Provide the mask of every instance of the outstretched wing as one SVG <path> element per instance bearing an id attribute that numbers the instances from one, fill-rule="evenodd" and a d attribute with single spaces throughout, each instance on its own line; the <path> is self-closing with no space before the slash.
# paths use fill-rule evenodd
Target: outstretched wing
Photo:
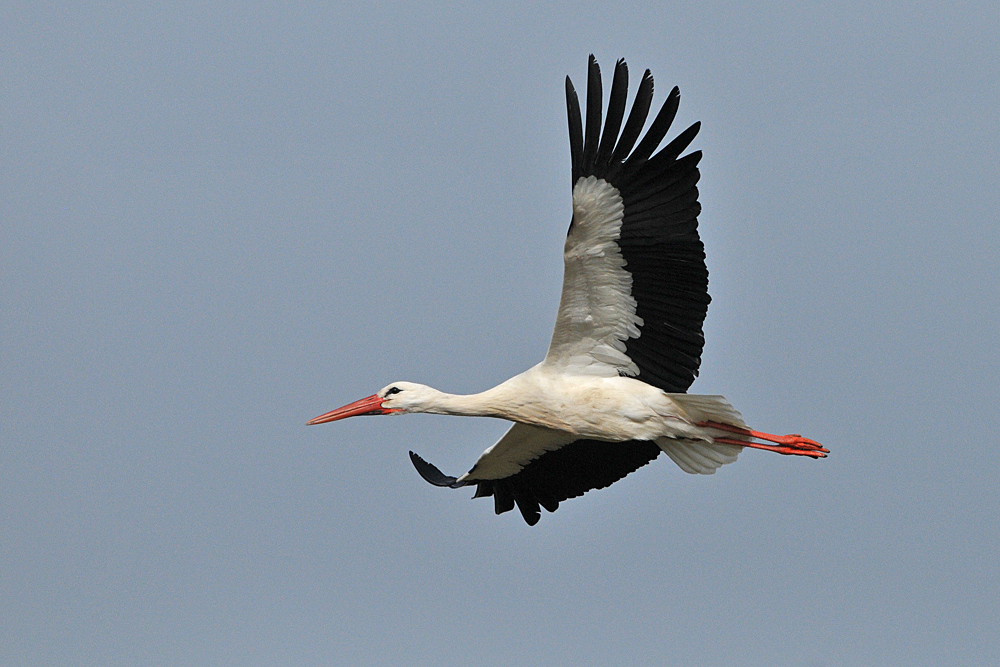
<path id="1" fill-rule="evenodd" d="M 519 423 L 515 423 L 499 441 L 483 453 L 469 472 L 457 478 L 443 474 L 439 469 L 411 451 L 410 458 L 420 475 L 431 484 L 455 488 L 476 484 L 475 498 L 493 496 L 496 515 L 506 512 L 517 506 L 526 522 L 532 526 L 540 520 L 540 506 L 553 513 L 562 501 L 579 496 L 593 489 L 605 488 L 656 458 L 662 449 L 653 441 L 610 442 L 582 439 L 566 433 Z"/>
<path id="2" fill-rule="evenodd" d="M 566 82 L 573 178 L 573 217 L 565 245 L 563 290 L 555 329 L 545 362 L 569 373 L 631 376 L 672 393 L 686 392 L 697 374 L 704 342 L 702 327 L 710 300 L 704 248 L 697 231 L 700 151 L 678 158 L 697 134 L 700 124 L 695 123 L 654 155 L 677 111 L 680 91 L 675 87 L 637 146 L 653 96 L 653 78 L 646 69 L 627 120 L 622 128 L 627 96 L 628 69 L 623 59 L 617 62 L 603 132 L 601 74 L 594 56 L 590 56 L 585 134 L 578 98 L 568 76 Z"/>

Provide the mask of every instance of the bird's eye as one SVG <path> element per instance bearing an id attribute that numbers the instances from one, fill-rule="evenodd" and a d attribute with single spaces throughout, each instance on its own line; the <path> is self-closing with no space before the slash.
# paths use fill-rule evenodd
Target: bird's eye
<path id="1" fill-rule="evenodd" d="M 386 391 L 385 396 L 387 397 L 394 394 L 400 393 L 402 390 L 397 387 L 392 387 Z"/>

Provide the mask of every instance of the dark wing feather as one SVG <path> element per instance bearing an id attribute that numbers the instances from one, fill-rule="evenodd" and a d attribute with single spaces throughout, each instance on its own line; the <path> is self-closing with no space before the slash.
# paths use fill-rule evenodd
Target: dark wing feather
<path id="1" fill-rule="evenodd" d="M 610 161 L 617 137 L 621 127 L 627 101 L 628 83 L 628 67 L 623 59 L 616 64 L 610 95 L 607 115 L 595 165 L 607 165 Z"/>
<path id="2" fill-rule="evenodd" d="M 583 169 L 586 176 L 594 167 L 594 162 L 598 151 L 602 114 L 602 83 L 600 69 L 593 55 L 591 54 L 589 64 L 586 119 L 586 131 L 584 139 L 583 162 Z"/>
<path id="3" fill-rule="evenodd" d="M 480 480 L 456 482 L 456 478 L 447 476 L 412 452 L 410 457 L 421 476 L 435 486 L 457 487 L 476 484 L 477 488 L 473 498 L 494 496 L 494 510 L 498 515 L 518 507 L 525 521 L 530 525 L 536 524 L 540 517 L 540 506 L 553 513 L 562 501 L 582 495 L 588 491 L 607 487 L 656 458 L 661 450 L 655 442 L 634 440 L 619 442 L 610 442 L 581 439 L 542 454 L 526 464 L 516 473 L 500 479 Z"/>
<path id="4" fill-rule="evenodd" d="M 553 513 L 562 501 L 582 495 L 588 491 L 607 487 L 655 459 L 661 451 L 656 442 L 634 440 L 619 442 L 609 442 L 581 439 L 542 455 L 529 463 L 517 474 L 502 479 L 479 481 L 476 497 L 507 493 L 509 488 L 526 522 L 533 526 L 539 519 L 538 505 Z M 501 509 L 498 503 L 495 513 L 499 514 L 512 508 Z"/>
<path id="5" fill-rule="evenodd" d="M 697 230 L 699 169 L 700 152 L 678 157 L 690 144 L 701 126 L 696 122 L 654 155 L 676 115 L 681 93 L 674 87 L 636 148 L 632 150 L 647 116 L 652 96 L 653 82 L 648 70 L 641 83 L 632 109 L 621 136 L 617 136 L 625 101 L 621 92 L 627 85 L 627 70 L 621 61 L 616 69 L 608 117 L 602 136 L 600 129 L 601 110 L 591 108 L 599 102 L 600 72 L 595 60 L 590 57 L 586 135 L 574 143 L 574 128 L 580 129 L 578 102 L 575 122 L 569 98 L 571 143 L 574 159 L 574 182 L 589 175 L 604 179 L 619 191 L 624 209 L 618 245 L 632 279 L 632 295 L 637 301 L 636 315 L 642 319 L 639 337 L 624 341 L 625 352 L 640 369 L 637 378 L 669 392 L 686 392 L 697 375 L 704 343 L 703 324 L 710 301 L 704 247 Z M 576 145 L 583 143 L 582 171 L 577 172 Z"/>
<path id="6" fill-rule="evenodd" d="M 579 100 L 576 92 L 568 75 L 566 81 L 567 112 L 568 116 L 572 171 L 572 184 L 583 174 L 583 127 Z"/>
<path id="7" fill-rule="evenodd" d="M 426 461 L 410 450 L 409 454 L 411 461 L 418 472 L 424 480 L 433 485 L 443 487 L 457 488 L 464 485 L 457 482 L 455 477 L 445 475 L 435 466 Z"/>
<path id="8" fill-rule="evenodd" d="M 666 134 L 676 115 L 679 105 L 680 93 L 679 88 L 674 87 L 658 113 L 646 134 L 630 157 L 625 162 L 624 179 L 628 179 L 644 166 L 646 162 L 655 150 Z"/>
<path id="9" fill-rule="evenodd" d="M 647 68 L 644 74 L 639 86 L 629 117 L 615 147 L 609 163 L 605 178 L 614 179 L 619 172 L 623 162 L 632 150 L 642 131 L 651 105 L 653 94 L 653 79 L 651 73 Z M 615 143 L 612 137 L 609 142 Z"/>

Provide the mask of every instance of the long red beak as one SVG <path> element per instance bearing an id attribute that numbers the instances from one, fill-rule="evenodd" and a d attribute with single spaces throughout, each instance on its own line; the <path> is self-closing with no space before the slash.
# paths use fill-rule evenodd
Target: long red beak
<path id="1" fill-rule="evenodd" d="M 399 411 L 394 409 L 382 408 L 382 403 L 383 399 L 376 394 L 359 400 L 319 416 L 307 422 L 307 425 L 315 425 L 334 421 L 354 416 L 369 415 L 383 415 Z"/>

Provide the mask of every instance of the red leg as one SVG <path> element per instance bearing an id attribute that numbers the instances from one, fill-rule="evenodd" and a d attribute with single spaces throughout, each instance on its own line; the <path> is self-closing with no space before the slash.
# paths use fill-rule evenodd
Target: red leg
<path id="1" fill-rule="evenodd" d="M 708 421 L 697 424 L 699 426 L 717 429 L 745 436 L 757 438 L 785 446 L 784 449 L 790 449 L 797 450 L 793 453 L 802 453 L 806 451 L 829 453 L 829 450 L 816 441 L 804 437 L 798 434 L 782 435 L 776 435 L 716 422 Z M 743 446 L 755 446 L 750 443 Z M 764 449 L 769 449 L 769 447 L 757 447 Z M 775 452 L 779 449 L 770 449 Z"/>
<path id="2" fill-rule="evenodd" d="M 720 437 L 722 438 L 713 438 L 714 441 L 722 443 L 760 449 L 788 455 L 798 455 L 809 456 L 815 458 L 824 458 L 828 455 L 821 451 L 815 450 L 799 449 L 788 447 L 734 439 L 732 438 Z"/>

